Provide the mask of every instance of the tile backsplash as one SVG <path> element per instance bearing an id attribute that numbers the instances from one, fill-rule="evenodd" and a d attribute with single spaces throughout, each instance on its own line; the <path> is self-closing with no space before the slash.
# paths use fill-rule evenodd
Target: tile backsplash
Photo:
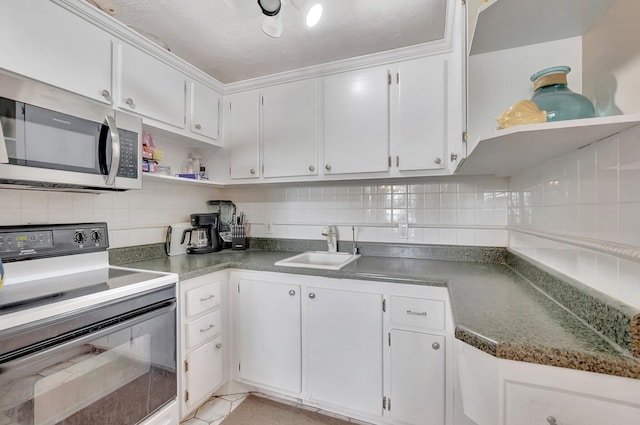
<path id="1" fill-rule="evenodd" d="M 172 223 L 189 221 L 189 214 L 195 212 L 208 212 L 206 200 L 218 198 L 218 189 L 203 188 L 180 184 L 169 184 L 148 180 L 144 180 L 144 190 L 121 192 L 107 192 L 99 194 L 0 189 L 0 225 L 43 224 L 41 223 L 107 222 L 109 227 L 110 247 L 120 247 L 162 242 L 165 236 L 166 226 Z"/>
<path id="2" fill-rule="evenodd" d="M 610 138 L 555 159 L 509 179 L 509 247 L 568 275 L 592 287 L 640 308 L 640 262 L 631 258 L 629 254 L 640 250 L 640 125 Z M 624 256 L 613 255 L 604 248 L 627 252 Z"/>
<path id="3" fill-rule="evenodd" d="M 508 190 L 506 178 L 448 178 L 428 178 L 406 182 L 385 181 L 381 183 L 361 182 L 313 184 L 299 184 L 232 188 L 224 189 L 224 195 L 235 202 L 239 210 L 245 211 L 250 224 L 249 235 L 255 237 L 322 239 L 321 230 L 323 225 L 338 225 L 339 240 L 352 240 L 351 226 L 355 224 L 357 241 L 489 246 L 506 246 L 507 238 L 506 230 L 508 205 Z"/>

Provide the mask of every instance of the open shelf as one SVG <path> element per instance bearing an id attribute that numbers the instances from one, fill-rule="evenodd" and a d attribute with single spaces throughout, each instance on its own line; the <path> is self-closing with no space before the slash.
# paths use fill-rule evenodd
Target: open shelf
<path id="1" fill-rule="evenodd" d="M 162 181 L 167 183 L 188 184 L 195 185 L 206 186 L 214 188 L 220 188 L 224 187 L 224 184 L 212 181 L 206 180 L 198 180 L 171 176 L 154 173 L 143 172 L 143 179 L 157 180 Z"/>
<path id="2" fill-rule="evenodd" d="M 478 18 L 474 31 L 469 54 L 474 55 L 488 52 L 580 36 L 610 7 L 614 0 L 492 0 L 479 8 Z"/>
<path id="3" fill-rule="evenodd" d="M 467 157 L 458 167 L 455 174 L 460 175 L 485 175 L 510 176 L 531 167 L 569 152 L 602 140 L 608 137 L 640 124 L 640 114 L 634 114 L 544 123 L 523 125 L 495 131 L 487 137 L 481 139 Z"/>

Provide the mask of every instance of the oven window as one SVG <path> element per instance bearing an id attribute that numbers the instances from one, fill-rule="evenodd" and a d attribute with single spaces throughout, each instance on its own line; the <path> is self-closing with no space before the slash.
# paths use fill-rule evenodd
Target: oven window
<path id="1" fill-rule="evenodd" d="M 47 350 L 45 355 L 39 353 L 0 365 L 0 424 L 35 425 L 136 424 L 176 397 L 175 309 L 171 311 L 112 332 L 99 331 L 101 336 L 77 343 L 72 340 L 57 348 Z"/>

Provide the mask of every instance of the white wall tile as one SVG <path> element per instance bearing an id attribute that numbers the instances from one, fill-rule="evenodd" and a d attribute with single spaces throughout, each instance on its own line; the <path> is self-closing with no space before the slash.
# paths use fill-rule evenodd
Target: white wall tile
<path id="1" fill-rule="evenodd" d="M 511 177 L 508 181 L 511 198 L 507 219 L 509 226 L 516 229 L 521 227 L 544 233 L 556 233 L 640 247 L 640 163 L 640 128 L 634 128 L 548 162 Z M 589 250 L 522 235 L 510 231 L 509 246 L 513 249 L 571 276 L 590 286 L 626 302 L 637 303 L 636 286 L 631 275 L 638 270 L 638 263 Z M 494 214 L 498 214 L 498 208 L 494 206 Z"/>

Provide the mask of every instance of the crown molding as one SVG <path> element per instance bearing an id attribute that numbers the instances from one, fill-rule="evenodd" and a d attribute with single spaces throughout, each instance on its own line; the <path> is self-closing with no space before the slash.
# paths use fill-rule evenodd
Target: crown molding
<path id="1" fill-rule="evenodd" d="M 435 55 L 453 52 L 454 24 L 454 18 L 457 14 L 458 2 L 454 0 L 449 2 L 443 39 L 345 59 L 321 64 L 256 78 L 224 84 L 177 56 L 173 53 L 164 49 L 111 16 L 83 0 L 50 0 L 74 14 L 99 27 L 118 39 L 140 49 L 156 58 L 186 74 L 194 80 L 198 81 L 224 95 L 247 90 L 256 89 L 273 85 L 320 77 L 377 66 L 382 66 L 404 61 Z"/>
<path id="2" fill-rule="evenodd" d="M 215 79 L 173 53 L 162 48 L 126 25 L 118 21 L 114 18 L 83 0 L 49 0 L 64 8 L 72 13 L 109 33 L 113 36 L 141 50 L 159 60 L 169 65 L 186 74 L 193 79 L 221 93 L 224 93 L 224 84 Z"/>

